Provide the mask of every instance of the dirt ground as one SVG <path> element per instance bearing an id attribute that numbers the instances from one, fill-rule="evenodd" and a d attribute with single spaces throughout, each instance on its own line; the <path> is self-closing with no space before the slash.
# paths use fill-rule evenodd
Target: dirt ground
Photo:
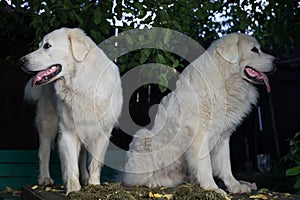
<path id="1" fill-rule="evenodd" d="M 198 199 L 217 200 L 224 200 L 225 198 L 221 195 L 215 192 L 211 191 L 206 191 L 196 185 L 190 184 L 183 184 L 174 188 L 167 188 L 169 189 L 163 187 L 150 189 L 145 187 L 127 187 L 123 186 L 119 183 L 105 183 L 99 186 L 88 186 L 84 187 L 81 191 L 68 194 L 68 199 L 73 200 L 93 200 L 97 199 L 114 200 L 147 200 L 152 199 L 183 200 L 194 200 Z"/>
<path id="2" fill-rule="evenodd" d="M 147 200 L 151 199 L 156 200 L 209 200 L 244 200 L 248 199 L 267 200 L 291 200 L 300 199 L 300 196 L 294 196 L 288 193 L 279 193 L 268 191 L 267 189 L 263 189 L 256 191 L 254 191 L 250 194 L 244 194 L 230 195 L 230 194 L 225 197 L 213 191 L 208 191 L 204 190 L 196 184 L 190 184 L 186 183 L 173 188 L 157 188 L 151 189 L 144 187 L 127 187 L 123 186 L 119 183 L 105 183 L 99 186 L 88 186 L 84 187 L 81 191 L 77 192 L 73 192 L 68 195 L 66 199 L 73 200 L 138 200 Z"/>
<path id="3" fill-rule="evenodd" d="M 203 190 L 199 185 L 186 183 L 173 188 L 165 188 L 163 187 L 150 189 L 146 187 L 142 187 L 138 186 L 134 187 L 126 187 L 118 183 L 105 183 L 95 186 L 86 186 L 77 192 L 72 192 L 66 196 L 65 194 L 65 190 L 62 186 L 58 185 L 50 187 L 40 186 L 36 185 L 23 187 L 22 194 L 25 198 L 21 199 L 27 200 L 38 199 L 75 200 L 296 200 L 300 200 L 300 196 L 296 196 L 288 193 L 283 193 L 273 192 L 266 189 L 261 189 L 257 191 L 254 191 L 248 194 L 230 194 L 226 196 L 223 196 L 213 191 Z"/>

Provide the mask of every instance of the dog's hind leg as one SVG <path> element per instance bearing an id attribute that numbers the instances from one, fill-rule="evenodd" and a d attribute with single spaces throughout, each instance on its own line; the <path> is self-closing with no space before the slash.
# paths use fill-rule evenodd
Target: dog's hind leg
<path id="1" fill-rule="evenodd" d="M 38 153 L 39 161 L 39 173 L 38 184 L 43 185 L 49 185 L 54 183 L 53 179 L 50 176 L 49 167 L 51 147 L 52 143 L 54 140 L 58 130 L 58 121 L 54 105 L 51 99 L 46 96 L 41 97 L 39 101 L 37 106 L 36 123 L 39 135 L 39 149 Z M 42 91 L 45 92 L 47 91 Z"/>
<path id="2" fill-rule="evenodd" d="M 87 170 L 87 162 L 86 164 L 87 156 L 87 152 L 84 146 L 82 146 L 80 151 L 79 160 L 80 179 L 81 186 L 82 185 L 86 185 L 88 184 L 89 174 Z"/>

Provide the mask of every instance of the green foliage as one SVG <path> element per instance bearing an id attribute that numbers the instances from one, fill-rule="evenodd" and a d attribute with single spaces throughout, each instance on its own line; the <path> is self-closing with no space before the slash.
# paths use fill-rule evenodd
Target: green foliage
<path id="1" fill-rule="evenodd" d="M 32 32 L 29 28 L 29 22 L 31 19 L 31 17 L 27 15 L 26 9 L 27 11 L 28 7 L 28 6 L 21 7 L 22 2 L 20 1 L 16 1 L 15 6 L 15 8 L 13 8 L 3 1 L 0 1 L 0 14 L 1 12 L 0 25 L 1 37 L 13 37 L 12 40 L 16 40 L 16 37 L 22 36 L 26 38 L 31 34 L 32 34 Z"/>
<path id="2" fill-rule="evenodd" d="M 163 1 L 157 0 L 151 1 L 143 1 L 143 6 L 135 2 L 128 2 L 124 11 L 132 11 L 137 17 L 141 18 L 145 17 L 147 12 L 150 11 L 157 14 L 152 26 L 169 28 L 186 34 L 196 40 L 203 45 L 209 43 L 213 40 L 218 38 L 220 34 L 224 34 L 232 32 L 253 33 L 262 43 L 264 48 L 279 55 L 287 55 L 292 49 L 300 47 L 299 33 L 300 27 L 299 5 L 297 1 L 268 1 L 264 3 L 260 1 L 245 0 L 240 3 L 233 1 L 225 1 L 221 2 L 217 1 L 191 0 L 165 0 Z M 149 16 L 145 21 L 146 25 L 151 19 Z M 121 3 L 119 6 L 122 7 Z"/>
<path id="3" fill-rule="evenodd" d="M 147 26 L 162 27 L 178 31 L 189 36 L 205 47 L 221 35 L 232 32 L 252 33 L 261 43 L 264 49 L 279 56 L 286 56 L 291 55 L 294 49 L 300 49 L 300 26 L 299 5 L 298 1 L 251 1 L 253 0 L 235 1 L 177 0 L 125 1 L 117 0 L 115 7 L 111 1 L 85 0 L 67 0 L 63 1 L 55 0 L 34 1 L 16 0 L 12 0 L 10 5 L 4 0 L 0 0 L 0 10 L 1 14 L 0 23 L 0 28 L 1 38 L 9 38 L 10 45 L 16 45 L 18 42 L 18 38 L 26 38 L 30 41 L 34 41 L 30 45 L 30 50 L 36 48 L 43 35 L 55 29 L 62 27 L 81 27 L 97 44 L 113 34 L 116 26 L 120 32 L 139 27 Z M 156 51 L 141 49 L 123 57 L 118 60 L 121 71 L 126 71 L 132 67 L 151 62 L 158 62 L 176 68 L 186 65 L 179 56 L 163 51 Z M 133 44 L 134 40 L 145 41 L 145 38 L 132 38 L 128 37 L 127 40 L 129 45 Z M 170 38 L 167 31 L 164 36 L 163 45 L 169 44 Z M 122 26 L 116 25 L 116 19 L 123 22 Z M 165 82 L 166 75 L 157 75 Z"/>
<path id="4" fill-rule="evenodd" d="M 264 3 L 260 1 L 245 0 L 240 3 L 233 1 L 226 1 L 220 2 L 216 1 L 192 0 L 163 0 L 153 0 L 140 2 L 132 1 L 126 2 L 126 5 L 118 4 L 116 10 L 120 11 L 116 15 L 117 19 L 121 20 L 122 12 L 133 13 L 134 17 L 130 16 L 124 19 L 131 20 L 146 18 L 141 24 L 149 24 L 155 27 L 162 27 L 167 28 L 181 32 L 196 40 L 200 44 L 206 47 L 214 40 L 220 37 L 220 35 L 232 32 L 239 32 L 252 34 L 258 39 L 262 46 L 266 51 L 279 56 L 288 56 L 296 49 L 300 49 L 300 41 L 299 37 L 300 25 L 299 6 L 297 1 L 268 1 Z M 175 68 L 180 64 L 181 66 L 185 64 L 175 55 L 171 55 L 173 59 L 166 59 L 165 52 L 160 51 L 152 52 L 151 56 L 145 56 L 144 49 L 136 52 L 138 54 L 137 58 L 131 57 L 130 62 L 132 63 L 141 64 L 149 62 L 154 56 L 160 64 L 166 64 Z M 126 30 L 142 25 L 133 22 L 127 26 L 120 27 L 121 30 Z M 120 61 L 118 64 L 122 66 L 128 64 Z M 168 42 L 168 35 L 165 35 L 165 41 Z M 154 13 L 157 16 L 152 20 Z M 146 17 L 149 12 L 153 14 Z"/>
<path id="5" fill-rule="evenodd" d="M 289 153 L 282 159 L 286 162 L 288 161 L 292 162 L 292 167 L 286 170 L 286 176 L 295 176 L 295 182 L 294 187 L 300 194 L 300 131 L 295 134 L 295 135 L 289 142 L 290 149 Z"/>
<path id="6" fill-rule="evenodd" d="M 64 1 L 55 0 L 35 1 L 14 0 L 9 6 L 5 1 L 1 1 L 1 16 L 6 16 L 0 19 L 0 30 L 2 31 L 6 30 L 7 34 L 14 34 L 19 32 L 26 36 L 29 35 L 33 40 L 32 48 L 36 48 L 43 36 L 55 29 L 62 27 L 79 27 L 85 30 L 92 38 L 95 42 L 99 43 L 107 37 L 110 36 L 110 32 L 112 28 L 106 18 L 111 18 L 111 13 L 109 11 L 112 6 L 111 2 L 106 1 L 88 0 L 76 0 L 72 1 L 68 0 Z M 11 12 L 6 11 L 9 8 Z"/>
<path id="7" fill-rule="evenodd" d="M 16 31 L 19 33 L 27 36 L 34 33 L 35 37 L 34 45 L 36 45 L 38 40 L 45 34 L 52 30 L 63 26 L 83 28 L 97 43 L 111 35 L 114 26 L 109 23 L 106 19 L 125 19 L 133 22 L 124 23 L 124 27 L 117 27 L 121 30 L 127 30 L 138 27 L 141 24 L 150 24 L 155 27 L 163 27 L 179 31 L 191 37 L 196 40 L 201 44 L 208 44 L 213 40 L 218 38 L 220 34 L 224 34 L 237 31 L 247 33 L 253 33 L 263 44 L 264 48 L 278 54 L 285 55 L 293 49 L 300 47 L 299 34 L 300 21 L 299 10 L 299 5 L 297 1 L 269 1 L 265 2 L 257 1 L 245 0 L 238 3 L 234 1 L 225 1 L 221 2 L 217 1 L 191 0 L 175 0 L 130 1 L 126 1 L 124 6 L 121 1 L 117 1 L 116 7 L 112 10 L 114 4 L 110 1 L 86 0 L 70 0 L 62 1 L 56 0 L 34 1 L 15 0 L 9 5 L 3 0 L 0 1 L 1 20 L 0 18 L 1 31 L 12 32 Z M 129 13 L 132 15 L 123 16 L 124 13 Z M 143 19 L 142 22 L 137 22 L 137 19 Z"/>
<path id="8" fill-rule="evenodd" d="M 295 176 L 299 174 L 300 174 L 300 164 L 296 163 L 299 165 L 294 167 L 293 167 L 287 170 L 286 171 L 286 175 L 289 176 Z"/>

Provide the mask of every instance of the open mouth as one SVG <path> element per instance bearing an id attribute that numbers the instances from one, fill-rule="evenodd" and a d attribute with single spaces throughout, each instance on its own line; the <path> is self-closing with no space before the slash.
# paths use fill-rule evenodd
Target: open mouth
<path id="1" fill-rule="evenodd" d="M 268 78 L 266 74 L 262 72 L 260 72 L 249 66 L 246 66 L 244 70 L 244 74 L 246 75 L 246 79 L 250 81 L 251 82 L 259 84 L 265 84 L 268 92 L 272 91 L 271 90 L 271 89 Z"/>
<path id="2" fill-rule="evenodd" d="M 47 69 L 36 72 L 32 72 L 32 71 L 30 72 L 35 74 L 35 75 L 32 80 L 32 86 L 45 84 L 53 79 L 53 77 L 54 77 L 61 72 L 62 68 L 63 67 L 59 64 L 54 64 L 56 65 L 52 65 L 49 67 Z"/>

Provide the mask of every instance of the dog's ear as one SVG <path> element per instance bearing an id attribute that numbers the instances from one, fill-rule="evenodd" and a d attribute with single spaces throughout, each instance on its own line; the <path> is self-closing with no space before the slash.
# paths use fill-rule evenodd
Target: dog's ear
<path id="1" fill-rule="evenodd" d="M 234 34 L 229 34 L 225 36 L 222 37 L 216 47 L 216 51 L 227 61 L 231 63 L 233 63 L 237 62 L 239 57 L 238 48 L 238 34 L 232 33 Z"/>
<path id="2" fill-rule="evenodd" d="M 88 37 L 85 34 L 81 29 L 75 28 L 70 30 L 69 29 L 68 35 L 70 43 L 71 50 L 74 58 L 77 62 L 79 62 L 83 61 L 86 57 L 91 48 L 91 44 Z"/>

